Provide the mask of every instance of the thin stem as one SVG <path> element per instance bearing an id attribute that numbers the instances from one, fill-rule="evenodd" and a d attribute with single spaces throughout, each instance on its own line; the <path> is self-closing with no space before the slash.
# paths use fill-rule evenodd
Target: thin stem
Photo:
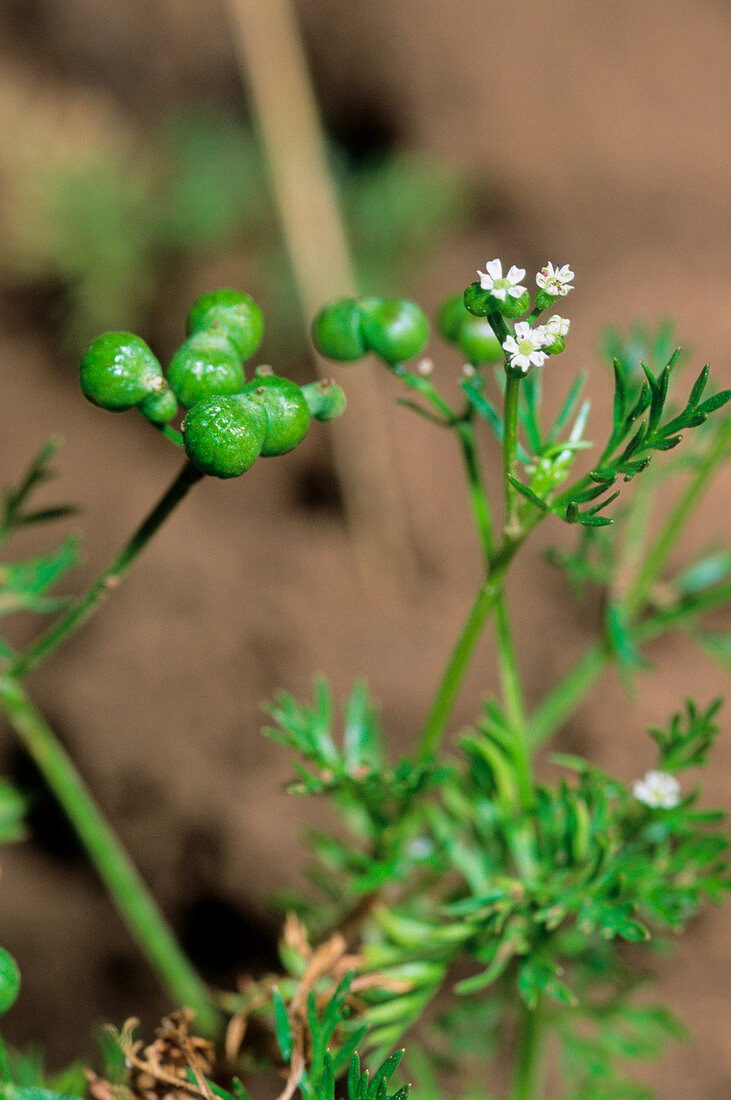
<path id="1" fill-rule="evenodd" d="M 499 672 L 503 697 L 510 722 L 516 733 L 525 739 L 527 726 L 522 690 L 505 594 L 502 588 L 495 601 L 495 611 Z M 457 428 L 466 468 L 469 492 L 473 515 L 480 538 L 485 562 L 488 567 L 493 545 L 492 521 L 479 467 L 472 424 L 463 420 L 458 423 Z"/>
<path id="2" fill-rule="evenodd" d="M 184 448 L 184 440 L 183 435 L 169 424 L 155 424 L 154 427 L 163 435 L 180 448 Z"/>
<path id="3" fill-rule="evenodd" d="M 506 711 L 511 727 L 524 743 L 528 744 L 527 722 L 521 682 L 505 594 L 502 588 L 495 602 L 495 620 L 498 651 L 498 669 Z"/>
<path id="4" fill-rule="evenodd" d="M 726 419 L 708 450 L 699 463 L 692 478 L 670 513 L 659 535 L 649 550 L 637 574 L 626 598 L 626 607 L 630 616 L 638 612 L 650 588 L 664 566 L 673 547 L 718 465 L 728 448 L 731 437 L 731 419 Z"/>
<path id="5" fill-rule="evenodd" d="M 530 800 L 531 782 L 530 754 L 527 736 L 527 724 L 520 678 L 505 594 L 502 587 L 494 600 L 498 664 L 502 694 L 508 718 L 516 739 L 515 762 L 524 803 Z M 488 570 L 493 547 L 493 536 L 491 516 L 479 465 L 473 427 L 469 421 L 463 419 L 456 426 L 461 445 L 467 476 L 471 507 L 482 546 L 485 563 Z"/>
<path id="6" fill-rule="evenodd" d="M 518 412 L 520 388 L 520 379 L 508 376 L 505 390 L 504 405 L 503 467 L 505 504 L 505 533 L 509 536 L 516 532 L 518 521 L 519 495 L 509 479 L 516 476 L 517 470 Z"/>
<path id="7" fill-rule="evenodd" d="M 541 1100 L 544 1067 L 543 1060 L 543 1031 L 539 1008 L 531 1010 L 523 1004 L 521 1011 L 514 1079 L 511 1100 Z"/>
<path id="8" fill-rule="evenodd" d="M 510 563 L 523 541 L 524 536 L 515 541 L 507 540 L 494 557 L 487 578 L 480 586 L 461 633 L 455 645 L 433 701 L 422 735 L 416 756 L 422 760 L 432 758 L 443 735 L 445 726 L 470 660 L 488 617 L 500 592 L 501 586 Z"/>
<path id="9" fill-rule="evenodd" d="M 596 642 L 582 656 L 563 679 L 535 710 L 529 719 L 529 738 L 534 749 L 551 736 L 575 710 L 602 672 L 609 659 L 609 654 L 603 642 Z"/>
<path id="10" fill-rule="evenodd" d="M 6 671 L 9 676 L 20 678 L 51 653 L 91 616 L 108 593 L 117 587 L 126 571 L 190 489 L 203 475 L 187 461 L 183 468 L 170 487 L 110 565 L 81 597 L 38 639 L 23 653 L 16 658 Z"/>
<path id="11" fill-rule="evenodd" d="M 471 509 L 480 540 L 484 559 L 487 564 L 493 551 L 493 529 L 489 506 L 479 465 L 473 425 L 467 420 L 460 420 L 455 426 L 459 440 L 465 465 Z"/>
<path id="12" fill-rule="evenodd" d="M 345 228 L 328 165 L 328 149 L 293 0 L 268 0 L 267 4 L 246 0 L 227 0 L 242 77 L 249 88 L 252 106 L 297 291 L 303 334 L 308 332 L 313 317 L 328 299 L 359 293 Z M 364 363 L 348 377 L 348 401 L 359 413 L 358 418 L 344 417 L 331 424 L 330 436 L 354 551 L 364 579 L 412 575 L 416 571 L 414 547 L 405 517 L 384 404 L 374 365 Z M 321 377 L 329 377 L 333 365 L 314 355 L 314 365 Z M 362 425 L 368 423 L 369 446 L 363 446 Z"/>
<path id="13" fill-rule="evenodd" d="M 79 835 L 111 898 L 141 949 L 168 989 L 176 1004 L 195 1009 L 197 1029 L 208 1035 L 220 1034 L 221 1022 L 201 980 L 180 950 L 168 925 L 135 867 L 98 808 L 71 760 L 42 716 L 17 680 L 5 675 L 0 680 L 0 705 L 22 744 L 41 772 Z"/>

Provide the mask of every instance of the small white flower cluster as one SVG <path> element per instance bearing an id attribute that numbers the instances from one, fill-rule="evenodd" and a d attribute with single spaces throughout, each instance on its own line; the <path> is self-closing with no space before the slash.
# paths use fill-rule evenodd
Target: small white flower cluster
<path id="1" fill-rule="evenodd" d="M 536 276 L 536 284 L 547 293 L 555 297 L 564 296 L 573 288 L 571 284 L 575 275 L 567 264 L 557 269 L 550 261 Z"/>
<path id="2" fill-rule="evenodd" d="M 678 781 L 673 775 L 660 771 L 652 770 L 647 772 L 643 779 L 635 781 L 633 788 L 634 798 L 651 808 L 672 809 L 679 804 L 681 796 L 680 785 Z"/>
<path id="3" fill-rule="evenodd" d="M 527 293 L 526 287 L 519 285 L 525 274 L 525 270 L 512 265 L 504 278 L 502 274 L 502 264 L 499 258 L 486 263 L 486 272 L 478 271 L 481 288 L 490 292 L 492 296 L 500 301 L 505 302 L 508 295 L 516 299 Z"/>
<path id="4" fill-rule="evenodd" d="M 511 366 L 526 374 L 532 366 L 543 366 L 547 357 L 546 349 L 551 347 L 559 336 L 562 340 L 569 331 L 570 321 L 555 314 L 545 325 L 531 327 L 528 322 L 519 322 L 515 324 L 514 334 L 507 337 L 502 346 L 509 355 Z"/>
<path id="5" fill-rule="evenodd" d="M 511 367 L 526 375 L 533 366 L 544 366 L 550 347 L 559 339 L 563 340 L 569 331 L 570 321 L 555 314 L 543 325 L 532 326 L 526 321 L 515 323 L 514 332 L 504 340 L 502 346 L 509 358 Z M 512 265 L 504 277 L 502 271 L 502 262 L 497 258 L 486 263 L 486 272 L 478 271 L 480 286 L 500 302 L 506 302 L 509 297 L 517 300 L 528 292 L 521 282 L 525 275 L 525 270 Z M 572 288 L 573 272 L 567 264 L 556 268 L 550 261 L 536 276 L 537 286 L 554 297 L 565 296 Z"/>

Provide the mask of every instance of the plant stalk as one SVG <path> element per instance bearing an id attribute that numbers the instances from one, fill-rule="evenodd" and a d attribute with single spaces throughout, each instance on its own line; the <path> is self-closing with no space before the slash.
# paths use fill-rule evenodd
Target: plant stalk
<path id="1" fill-rule="evenodd" d="M 515 477 L 517 472 L 518 408 L 521 379 L 508 376 L 505 390 L 504 407 L 503 469 L 505 502 L 505 534 L 510 537 L 515 535 L 518 523 L 519 494 L 511 483 L 508 477 Z"/>
<path id="2" fill-rule="evenodd" d="M 19 679 L 49 655 L 64 641 L 87 621 L 110 591 L 117 587 L 127 570 L 191 488 L 204 475 L 187 461 L 170 487 L 110 565 L 78 600 L 38 639 L 23 653 L 16 657 L 6 671 L 7 675 Z"/>
<path id="3" fill-rule="evenodd" d="M 533 1010 L 522 1004 L 515 1065 L 515 1072 L 511 1100 L 541 1100 L 544 1068 L 543 1059 L 543 1030 L 539 1007 Z"/>
<path id="4" fill-rule="evenodd" d="M 422 735 L 417 752 L 417 759 L 424 760 L 433 757 L 444 732 L 445 726 L 474 650 L 489 615 L 499 595 L 504 578 L 511 561 L 522 543 L 524 536 L 515 541 L 507 540 L 493 558 L 487 577 L 480 586 L 460 635 L 454 647 L 433 701 Z"/>
<path id="5" fill-rule="evenodd" d="M 502 587 L 495 599 L 495 619 L 498 665 L 502 696 L 509 721 L 517 739 L 521 742 L 519 749 L 522 755 L 522 764 L 526 766 L 529 774 L 530 756 L 527 731 L 528 726 L 526 716 L 520 677 L 505 594 Z M 469 421 L 461 419 L 456 426 L 462 450 L 466 470 L 471 507 L 482 546 L 484 560 L 488 570 L 493 547 L 493 531 L 489 506 L 480 470 L 473 427 Z"/>
<path id="6" fill-rule="evenodd" d="M 171 930 L 131 860 L 104 818 L 68 755 L 17 679 L 4 675 L 0 680 L 0 706 L 24 747 L 37 766 L 76 830 L 113 902 L 142 951 L 167 988 L 176 1005 L 189 1007 L 196 1012 L 196 1027 L 203 1035 L 216 1036 L 222 1031 L 222 1020 L 213 1006 L 203 983 L 179 948 Z"/>

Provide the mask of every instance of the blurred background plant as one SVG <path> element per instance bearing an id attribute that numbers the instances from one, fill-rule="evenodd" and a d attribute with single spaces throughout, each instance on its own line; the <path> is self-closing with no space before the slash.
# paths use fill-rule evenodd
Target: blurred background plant
<path id="1" fill-rule="evenodd" d="M 232 112 L 212 104 L 185 105 L 143 131 L 101 94 L 39 90 L 11 77 L 0 87 L 0 225 L 4 244 L 0 261 L 0 280 L 23 291 L 51 293 L 50 321 L 68 350 L 77 350 L 102 330 L 146 328 L 171 278 L 190 262 L 209 262 L 236 249 L 252 274 L 252 289 L 267 305 L 271 350 L 293 362 L 305 352 L 305 340 L 296 305 L 296 292 L 267 179 L 262 150 L 249 125 Z M 464 174 L 433 158 L 405 151 L 357 162 L 335 143 L 329 143 L 329 159 L 350 240 L 358 281 L 364 292 L 395 293 L 406 270 L 425 263 L 450 235 L 461 231 L 478 210 L 478 189 Z"/>

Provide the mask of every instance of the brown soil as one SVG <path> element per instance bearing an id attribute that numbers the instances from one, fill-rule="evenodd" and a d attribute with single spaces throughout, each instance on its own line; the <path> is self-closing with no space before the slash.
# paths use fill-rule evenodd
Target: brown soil
<path id="1" fill-rule="evenodd" d="M 396 595 L 391 577 L 359 587 L 351 542 L 327 487 L 327 431 L 316 427 L 299 450 L 281 462 L 261 462 L 241 481 L 200 485 L 99 616 L 33 679 L 34 690 L 177 928 L 194 942 L 200 964 L 215 981 L 270 961 L 276 931 L 269 899 L 298 880 L 306 857 L 299 839 L 304 824 L 325 820 L 322 808 L 282 794 L 289 770 L 285 754 L 260 736 L 261 702 L 281 686 L 302 697 L 315 671 L 326 673 L 342 696 L 356 674 L 366 673 L 397 753 L 412 746 L 426 706 L 424 687 L 436 678 L 477 583 L 478 559 L 466 512 L 459 462 L 447 439 L 390 402 L 396 388 L 383 378 L 400 491 L 423 569 Z M 593 352 L 601 325 L 673 317 L 699 362 L 711 359 L 718 381 L 731 377 L 725 230 L 729 228 L 728 9 L 710 0 L 502 5 L 457 0 L 447 9 L 415 0 L 345 5 L 328 0 L 300 4 L 324 109 L 333 118 L 376 109 L 389 118 L 404 145 L 448 157 L 485 182 L 500 199 L 499 211 L 402 288 L 430 307 L 496 254 L 533 270 L 547 259 L 571 263 L 577 274 L 569 352 L 549 368 L 552 376 L 592 364 L 596 423 L 604 423 L 608 381 Z M 40 804 L 33 842 L 4 851 L 0 914 L 1 941 L 21 960 L 25 993 L 2 1027 L 10 1041 L 41 1041 L 54 1064 L 88 1049 L 91 1024 L 136 1013 L 152 1023 L 165 1004 L 83 859 L 49 807 Z M 132 416 L 107 417 L 78 399 L 74 368 L 27 319 L 7 312 L 0 341 L 0 464 L 4 481 L 15 477 L 38 444 L 55 432 L 66 437 L 54 492 L 82 503 L 85 561 L 74 580 L 78 587 L 97 572 L 172 477 L 179 461 L 166 444 Z M 143 113 L 146 96 L 235 95 L 237 74 L 218 4 L 160 0 L 156 5 L 47 0 L 6 6 L 9 51 L 24 65 L 64 85 L 70 71 L 89 85 L 106 85 L 129 112 Z M 677 1045 L 647 1076 L 666 1100 L 720 1100 L 731 1092 L 731 1059 L 727 1041 L 729 968 L 727 919 L 715 910 L 696 920 L 672 959 L 658 958 L 659 988 L 697 1035 L 694 1045 Z M 654 671 L 630 700 L 610 674 L 561 735 L 559 743 L 630 779 L 653 763 L 645 726 L 663 722 L 689 693 L 705 703 L 724 688 L 722 675 L 683 638 L 673 636 L 653 647 Z M 569 535 L 554 526 L 521 555 L 511 585 L 527 699 L 534 704 L 579 653 L 596 623 L 597 609 L 570 603 L 563 580 L 539 559 L 540 547 Z M 456 731 L 496 685 L 489 640 L 482 646 L 451 723 Z M 718 481 L 708 493 L 704 516 L 676 557 L 720 537 L 729 508 L 730 483 Z M 707 805 L 727 804 L 731 749 L 726 737 L 705 780 Z M 22 767 L 6 734 L 1 772 Z M 182 331 L 186 300 L 170 300 Z"/>

